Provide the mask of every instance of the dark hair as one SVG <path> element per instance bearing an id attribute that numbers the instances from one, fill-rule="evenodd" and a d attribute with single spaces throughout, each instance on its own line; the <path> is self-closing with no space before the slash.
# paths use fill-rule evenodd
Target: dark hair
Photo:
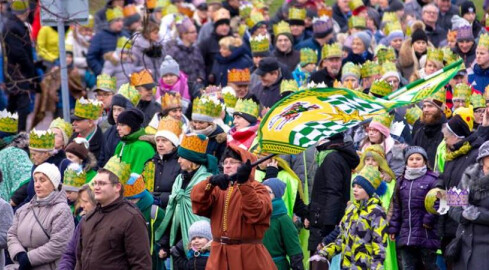
<path id="1" fill-rule="evenodd" d="M 109 181 L 112 185 L 120 183 L 121 185 L 120 195 L 123 196 L 124 192 L 124 186 L 120 181 L 119 177 L 112 172 L 104 168 L 102 168 L 100 169 L 96 172 L 100 174 L 104 173 L 108 175 Z"/>

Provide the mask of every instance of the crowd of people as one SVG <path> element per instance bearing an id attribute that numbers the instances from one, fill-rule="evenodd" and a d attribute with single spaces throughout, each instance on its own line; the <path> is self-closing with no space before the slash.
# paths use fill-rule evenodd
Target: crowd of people
<path id="1" fill-rule="evenodd" d="M 57 27 L 41 25 L 42 2 L 33 0 L 0 0 L 0 241 L 0 269 L 155 269 L 320 269 L 325 263 L 332 269 L 483 269 L 489 264 L 487 235 L 489 224 L 489 109 L 489 9 L 481 17 L 476 15 L 482 7 L 469 0 L 337 0 L 330 6 L 319 0 L 286 0 L 273 15 L 267 0 L 108 0 L 103 8 L 89 16 L 87 24 L 66 25 L 66 67 L 61 67 Z M 317 87 L 343 88 L 381 99 L 417 80 L 429 78 L 447 66 L 461 60 L 462 67 L 439 92 L 421 102 L 378 115 L 345 132 L 326 137 L 300 154 L 272 156 L 262 151 L 257 134 L 263 118 L 276 103 L 297 91 Z M 61 96 L 61 68 L 68 72 L 69 104 L 63 104 Z M 71 123 L 63 120 L 63 106 L 69 106 Z"/>

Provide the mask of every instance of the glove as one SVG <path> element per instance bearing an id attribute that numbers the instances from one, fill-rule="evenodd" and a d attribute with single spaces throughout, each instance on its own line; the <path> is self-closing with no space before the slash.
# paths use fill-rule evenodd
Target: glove
<path id="1" fill-rule="evenodd" d="M 18 254 L 16 256 L 19 263 L 19 270 L 28 270 L 32 268 L 32 267 L 26 252 L 22 252 Z"/>
<path id="2" fill-rule="evenodd" d="M 239 167 L 236 174 L 235 173 L 234 179 L 239 183 L 237 184 L 242 184 L 248 181 L 249 176 L 252 170 L 252 168 L 250 160 L 247 160 L 247 162 Z"/>
<path id="3" fill-rule="evenodd" d="M 212 185 L 217 186 L 222 190 L 226 190 L 228 188 L 229 182 L 230 180 L 228 175 L 223 174 L 219 174 L 211 177 L 209 181 Z"/>
<path id="4" fill-rule="evenodd" d="M 293 270 L 302 270 L 304 269 L 303 260 L 303 254 L 301 253 L 296 255 L 290 256 L 290 268 Z"/>
<path id="5" fill-rule="evenodd" d="M 470 205 L 464 209 L 462 213 L 463 218 L 464 218 L 470 221 L 474 221 L 475 220 L 479 217 L 480 213 L 480 212 L 477 207 L 473 206 L 474 205 Z"/>

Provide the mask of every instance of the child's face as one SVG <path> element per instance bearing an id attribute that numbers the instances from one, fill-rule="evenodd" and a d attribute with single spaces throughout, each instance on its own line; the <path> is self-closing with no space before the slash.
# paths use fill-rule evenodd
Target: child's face
<path id="1" fill-rule="evenodd" d="M 164 74 L 162 78 L 164 83 L 168 85 L 172 86 L 177 82 L 178 78 L 176 75 L 172 74 Z"/>
<path id="2" fill-rule="evenodd" d="M 423 156 L 417 153 L 414 153 L 408 157 L 407 166 L 413 168 L 419 168 L 424 166 L 425 164 L 425 162 Z"/>
<path id="3" fill-rule="evenodd" d="M 314 72 L 316 68 L 316 64 L 312 63 L 310 64 L 308 64 L 305 66 L 304 67 L 305 70 L 310 73 Z"/>
<path id="4" fill-rule="evenodd" d="M 203 248 L 209 241 L 208 239 L 201 237 L 197 237 L 199 236 L 192 238 L 191 243 L 191 248 L 195 251 L 197 251 Z"/>
<path id="5" fill-rule="evenodd" d="M 67 66 L 71 65 L 73 62 L 73 58 L 72 54 L 68 53 L 66 55 L 66 62 Z"/>
<path id="6" fill-rule="evenodd" d="M 365 190 L 359 185 L 358 184 L 354 184 L 353 189 L 353 193 L 355 200 L 359 201 L 361 200 L 365 200 L 369 198 L 369 196 Z"/>
<path id="7" fill-rule="evenodd" d="M 366 157 L 365 160 L 365 165 L 369 166 L 378 167 L 379 165 L 377 161 L 372 157 Z"/>
<path id="8" fill-rule="evenodd" d="M 67 199 L 71 202 L 75 202 L 78 198 L 78 192 L 74 191 L 66 191 Z"/>
<path id="9" fill-rule="evenodd" d="M 269 186 L 265 186 L 265 187 L 267 190 L 271 199 L 274 199 L 275 197 L 275 196 L 272 190 Z"/>

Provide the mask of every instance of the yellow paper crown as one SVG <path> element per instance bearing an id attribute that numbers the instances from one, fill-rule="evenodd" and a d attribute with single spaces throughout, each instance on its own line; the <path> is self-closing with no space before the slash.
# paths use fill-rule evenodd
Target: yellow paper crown
<path id="1" fill-rule="evenodd" d="M 179 12 L 177 5 L 171 4 L 167 6 L 162 8 L 161 13 L 163 17 L 170 14 L 176 14 L 176 16 Z"/>
<path id="2" fill-rule="evenodd" d="M 391 63 L 396 61 L 396 55 L 393 47 L 387 47 L 384 49 L 382 49 L 377 52 L 377 59 L 379 63 L 381 65 L 388 62 L 392 62 Z"/>
<path id="3" fill-rule="evenodd" d="M 76 102 L 74 111 L 74 115 L 81 118 L 93 120 L 97 120 L 102 112 L 103 108 L 103 103 L 99 101 L 96 100 L 86 99 L 83 97 L 75 101 Z"/>
<path id="4" fill-rule="evenodd" d="M 402 28 L 401 23 L 397 20 L 390 22 L 386 24 L 383 31 L 386 36 L 393 32 L 394 31 L 401 31 L 402 33 Z"/>
<path id="5" fill-rule="evenodd" d="M 130 164 L 120 160 L 120 158 L 116 155 L 115 155 L 105 164 L 104 169 L 105 169 L 111 172 L 116 175 L 119 179 L 120 184 L 125 184 L 128 180 L 130 176 L 131 172 L 131 168 Z"/>
<path id="6" fill-rule="evenodd" d="M 132 85 L 136 87 L 149 84 L 154 84 L 154 81 L 152 76 L 149 70 L 144 69 L 139 72 L 135 72 L 131 74 L 131 79 L 130 77 L 131 85 Z"/>
<path id="7" fill-rule="evenodd" d="M 230 20 L 230 13 L 227 9 L 223 8 L 221 8 L 215 12 L 213 16 L 213 21 L 216 22 L 220 21 L 221 20 Z"/>
<path id="8" fill-rule="evenodd" d="M 99 89 L 107 91 L 114 92 L 116 91 L 116 78 L 106 74 L 101 74 L 97 76 L 97 80 L 96 89 Z"/>
<path id="9" fill-rule="evenodd" d="M 383 113 L 385 114 L 380 114 L 375 116 L 372 118 L 372 122 L 376 122 L 379 123 L 384 126 L 388 128 L 390 128 L 391 124 L 393 120 L 394 116 L 387 113 Z"/>
<path id="10" fill-rule="evenodd" d="M 434 48 L 428 48 L 427 55 L 427 60 L 434 61 L 436 61 L 443 64 L 444 54 L 442 50 Z"/>
<path id="11" fill-rule="evenodd" d="M 140 175 L 135 181 L 131 183 L 127 182 L 124 185 L 124 197 L 127 198 L 138 198 L 142 196 L 146 188 L 144 180 L 142 175 Z"/>
<path id="12" fill-rule="evenodd" d="M 199 134 L 185 134 L 180 145 L 180 147 L 181 147 L 188 150 L 199 153 L 204 154 L 206 153 L 208 142 L 209 141 L 207 137 L 203 135 Z"/>
<path id="13" fill-rule="evenodd" d="M 470 98 L 470 102 L 474 109 L 481 108 L 485 108 L 486 106 L 486 101 L 484 97 L 481 94 L 473 93 Z"/>
<path id="14" fill-rule="evenodd" d="M 129 40 L 129 39 L 123 36 L 117 39 L 117 43 L 116 47 L 121 50 L 128 51 L 132 48 L 132 44 Z"/>
<path id="15" fill-rule="evenodd" d="M 446 101 L 446 89 L 444 88 L 442 88 L 430 97 L 424 100 L 427 101 L 437 101 L 444 104 Z"/>
<path id="16" fill-rule="evenodd" d="M 73 53 L 73 45 L 69 43 L 65 43 L 65 48 L 66 52 L 70 52 Z"/>
<path id="17" fill-rule="evenodd" d="M 255 26 L 260 23 L 263 23 L 265 20 L 263 15 L 261 12 L 253 10 L 250 15 L 246 20 L 246 23 L 249 28 L 253 28 Z"/>
<path id="18" fill-rule="evenodd" d="M 384 12 L 382 19 L 382 23 L 388 23 L 392 22 L 397 21 L 399 20 L 397 15 L 396 12 Z"/>
<path id="19" fill-rule="evenodd" d="M 380 186 L 382 181 L 382 177 L 380 171 L 376 168 L 372 166 L 366 165 L 359 173 L 359 175 L 363 177 L 364 179 L 368 181 L 375 191 L 379 186 Z"/>
<path id="20" fill-rule="evenodd" d="M 478 46 L 481 46 L 479 47 L 485 48 L 489 50 L 489 34 L 485 33 L 483 34 L 481 34 L 479 40 Z"/>
<path id="21" fill-rule="evenodd" d="M 75 163 L 73 163 L 68 166 L 64 173 L 63 180 L 63 186 L 66 186 L 74 188 L 77 190 L 83 186 L 86 183 L 87 179 L 87 175 L 79 165 Z"/>
<path id="22" fill-rule="evenodd" d="M 288 15 L 288 19 L 291 20 L 298 20 L 302 21 L 306 19 L 306 9 L 302 8 L 291 7 L 289 10 Z"/>
<path id="23" fill-rule="evenodd" d="M 416 105 L 415 105 L 411 108 L 407 109 L 405 117 L 408 124 L 413 125 L 419 119 L 422 114 L 422 110 Z"/>
<path id="24" fill-rule="evenodd" d="M 361 75 L 361 71 L 360 66 L 357 65 L 351 62 L 348 62 L 344 64 L 342 70 L 342 75 L 345 76 L 351 75 L 356 77 L 359 79 Z"/>
<path id="25" fill-rule="evenodd" d="M 73 128 L 71 124 L 63 120 L 62 118 L 58 117 L 52 121 L 48 129 L 57 128 L 63 131 L 68 138 L 69 138 L 72 136 L 73 132 Z"/>
<path id="26" fill-rule="evenodd" d="M 250 71 L 247 67 L 246 69 L 232 69 L 228 71 L 228 83 L 232 83 L 240 85 L 241 84 L 249 84 L 250 82 Z"/>
<path id="27" fill-rule="evenodd" d="M 291 34 L 291 31 L 290 26 L 288 23 L 284 21 L 280 21 L 280 22 L 274 25 L 273 26 L 273 30 L 275 37 L 276 37 L 281 34 Z"/>
<path id="28" fill-rule="evenodd" d="M 362 78 L 365 78 L 381 74 L 381 67 L 377 62 L 368 60 L 361 66 L 361 74 Z"/>
<path id="29" fill-rule="evenodd" d="M 39 131 L 35 129 L 34 129 L 30 132 L 29 137 L 29 148 L 40 151 L 50 151 L 54 149 L 55 139 L 55 134 L 51 130 L 47 130 Z"/>
<path id="30" fill-rule="evenodd" d="M 223 109 L 222 105 L 216 97 L 212 96 L 201 96 L 203 97 L 198 97 L 193 100 L 192 120 L 211 122 L 216 118 L 220 117 Z"/>
<path id="31" fill-rule="evenodd" d="M 29 8 L 29 4 L 28 1 L 24 0 L 15 0 L 11 2 L 11 9 L 18 12 L 26 10 Z M 5 16 L 4 14 L 3 16 Z"/>
<path id="32" fill-rule="evenodd" d="M 388 72 L 398 72 L 397 68 L 395 63 L 391 62 L 384 62 L 386 63 L 382 64 L 382 75 L 386 74 Z"/>
<path id="33" fill-rule="evenodd" d="M 257 118 L 259 115 L 259 105 L 256 103 L 251 99 L 238 99 L 238 100 L 235 106 L 235 112 L 245 113 L 253 116 Z"/>
<path id="34" fill-rule="evenodd" d="M 356 28 L 366 28 L 366 20 L 364 17 L 358 16 L 351 16 L 348 20 L 348 25 L 349 29 Z"/>
<path id="35" fill-rule="evenodd" d="M 364 6 L 364 4 L 362 0 L 350 0 L 348 4 L 350 8 L 351 11 L 355 11 L 357 9 L 363 6 Z"/>
<path id="36" fill-rule="evenodd" d="M 282 80 L 280 87 L 280 93 L 282 94 L 288 92 L 295 92 L 299 90 L 299 88 L 297 82 L 293 79 L 288 80 L 284 79 L 285 80 Z"/>
<path id="37" fill-rule="evenodd" d="M 161 105 L 163 110 L 167 110 L 176 108 L 181 107 L 182 107 L 181 96 L 179 93 L 172 94 L 166 93 L 161 97 Z"/>
<path id="38" fill-rule="evenodd" d="M 242 3 L 239 8 L 239 16 L 243 19 L 247 19 L 250 15 L 253 8 L 253 5 L 251 3 L 245 2 L 247 3 Z"/>
<path id="39" fill-rule="evenodd" d="M 110 8 L 106 10 L 106 16 L 107 22 L 111 22 L 113 20 L 119 19 L 123 19 L 123 10 L 119 7 L 113 7 L 115 8 Z"/>
<path id="40" fill-rule="evenodd" d="M 456 84 L 453 91 L 453 98 L 451 99 L 463 99 L 467 102 L 469 102 L 469 98 L 471 95 L 471 93 L 472 91 L 470 86 L 464 83 L 458 83 L 460 84 Z"/>
<path id="41" fill-rule="evenodd" d="M 268 52 L 270 48 L 270 42 L 267 36 L 263 35 L 258 35 L 258 36 L 250 38 L 250 42 L 252 53 L 255 53 Z"/>
<path id="42" fill-rule="evenodd" d="M 374 94 L 378 96 L 384 97 L 388 95 L 392 92 L 392 86 L 384 80 L 375 80 L 372 84 L 370 89 L 370 93 Z"/>
<path id="43" fill-rule="evenodd" d="M 4 110 L 0 112 L 0 130 L 1 132 L 12 133 L 17 133 L 18 129 L 18 114 L 16 113 L 11 114 L 11 113 L 6 110 Z"/>
<path id="44" fill-rule="evenodd" d="M 94 19 L 93 15 L 89 15 L 87 24 L 82 24 L 83 27 L 92 28 L 93 28 L 95 23 L 95 19 Z"/>
<path id="45" fill-rule="evenodd" d="M 335 43 L 331 44 L 326 44 L 322 47 L 322 51 L 321 55 L 322 59 L 337 57 L 341 57 L 342 56 L 342 52 L 341 47 L 339 43 Z"/>
<path id="46" fill-rule="evenodd" d="M 141 95 L 137 89 L 133 86 L 128 83 L 121 85 L 119 89 L 118 94 L 120 94 L 130 101 L 136 107 L 139 102 L 141 97 Z"/>
<path id="47" fill-rule="evenodd" d="M 301 66 L 305 66 L 309 64 L 315 64 L 318 62 L 318 58 L 317 54 L 313 49 L 309 48 L 304 48 L 300 50 L 300 62 Z"/>
<path id="48" fill-rule="evenodd" d="M 229 108 L 234 108 L 236 104 L 238 99 L 237 98 L 235 90 L 231 87 L 224 87 L 222 90 L 222 95 L 225 105 Z"/>
<path id="49" fill-rule="evenodd" d="M 168 117 L 163 117 L 159 122 L 157 131 L 161 131 L 164 130 L 169 131 L 176 135 L 179 138 L 183 131 L 182 128 L 182 122 L 177 120 L 172 117 Z"/>

